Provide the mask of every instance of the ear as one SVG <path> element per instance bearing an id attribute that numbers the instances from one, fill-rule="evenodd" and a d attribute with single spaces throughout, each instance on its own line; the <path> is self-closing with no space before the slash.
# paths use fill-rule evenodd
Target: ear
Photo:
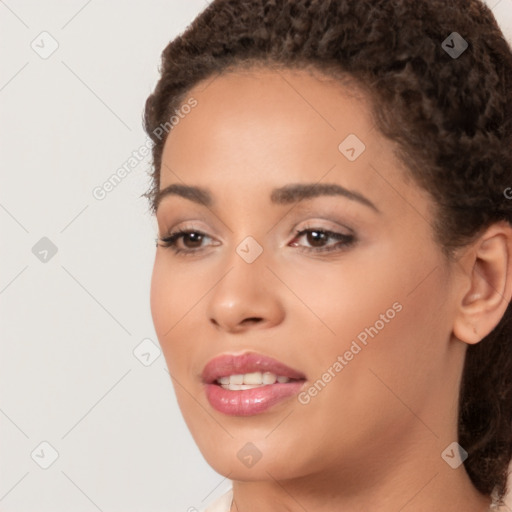
<path id="1" fill-rule="evenodd" d="M 477 343 L 490 333 L 497 326 L 504 314 L 511 299 L 512 291 L 512 226 L 504 221 L 492 225 L 474 242 L 464 250 L 464 254 L 458 262 L 463 271 L 462 285 L 457 305 L 457 313 L 454 321 L 453 334 L 460 340 L 469 344 Z"/>

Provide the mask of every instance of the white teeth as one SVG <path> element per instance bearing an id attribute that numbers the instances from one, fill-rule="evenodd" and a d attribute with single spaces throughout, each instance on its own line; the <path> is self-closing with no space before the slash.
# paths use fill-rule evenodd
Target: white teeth
<path id="1" fill-rule="evenodd" d="M 252 373 L 248 373 L 243 375 L 243 383 L 246 384 L 253 384 L 251 385 L 258 384 L 262 384 L 262 373 L 260 372 L 254 372 Z"/>
<path id="2" fill-rule="evenodd" d="M 276 382 L 277 378 L 278 377 L 274 374 L 269 372 L 265 372 L 263 375 L 262 379 L 262 383 L 265 384 L 273 384 Z"/>
<path id="3" fill-rule="evenodd" d="M 286 383 L 290 381 L 289 377 L 279 376 L 270 372 L 250 372 L 252 373 L 238 374 L 221 377 L 216 381 L 225 389 L 234 390 L 239 390 L 250 389 L 276 383 Z"/>
<path id="4" fill-rule="evenodd" d="M 230 384 L 233 384 L 240 385 L 244 383 L 244 375 L 242 374 L 238 374 L 236 375 L 231 375 L 230 378 Z"/>
<path id="5" fill-rule="evenodd" d="M 234 390 L 243 390 L 252 389 L 258 387 L 262 387 L 259 385 L 250 385 L 244 384 L 240 385 L 232 384 L 234 385 L 229 384 L 231 385 L 225 385 L 221 386 L 225 389 Z"/>

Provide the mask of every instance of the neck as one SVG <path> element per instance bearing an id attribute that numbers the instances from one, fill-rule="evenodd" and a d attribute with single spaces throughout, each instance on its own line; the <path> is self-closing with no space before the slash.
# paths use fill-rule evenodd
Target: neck
<path id="1" fill-rule="evenodd" d="M 280 481 L 272 478 L 264 481 L 233 481 L 233 504 L 230 512 L 262 512 L 270 510 L 293 512 L 312 510 L 316 512 L 366 512 L 370 509 L 374 512 L 461 512 L 488 512 L 492 500 L 475 489 L 463 465 L 454 470 L 439 456 L 448 443 L 437 441 L 436 447 L 416 445 L 416 450 L 407 449 L 407 458 L 399 453 L 393 460 L 384 458 L 378 460 L 362 450 L 358 459 L 323 472 Z M 266 473 L 272 476 L 272 468 Z M 280 503 L 280 508 L 276 508 L 276 503 Z"/>

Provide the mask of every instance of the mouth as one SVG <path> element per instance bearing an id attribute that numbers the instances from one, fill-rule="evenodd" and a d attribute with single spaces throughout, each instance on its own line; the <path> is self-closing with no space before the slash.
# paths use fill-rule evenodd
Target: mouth
<path id="1" fill-rule="evenodd" d="M 266 371 L 265 372 L 257 371 L 251 373 L 227 375 L 217 379 L 212 383 L 219 385 L 224 389 L 233 391 L 253 389 L 264 386 L 271 385 L 278 383 L 285 383 L 302 381 L 305 379 L 296 379 Z"/>
<path id="2" fill-rule="evenodd" d="M 275 359 L 265 355 L 251 352 L 238 355 L 232 354 L 222 354 L 209 361 L 204 368 L 202 374 L 203 383 L 210 384 L 216 383 L 222 386 L 236 386 L 247 385 L 252 387 L 266 385 L 271 385 L 277 382 L 284 383 L 291 381 L 305 380 L 305 376 L 302 372 L 298 371 Z"/>
<path id="3" fill-rule="evenodd" d="M 211 360 L 205 367 L 202 374 L 202 379 L 205 386 L 207 398 L 213 408 L 222 413 L 235 416 L 247 416 L 261 413 L 286 399 L 297 394 L 306 380 L 305 375 L 277 360 L 261 354 L 251 353 L 246 353 L 241 355 L 223 354 Z"/>

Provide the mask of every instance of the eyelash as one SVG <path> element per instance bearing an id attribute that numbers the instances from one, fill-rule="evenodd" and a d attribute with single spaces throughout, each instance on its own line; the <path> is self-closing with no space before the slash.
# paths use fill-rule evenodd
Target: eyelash
<path id="1" fill-rule="evenodd" d="M 348 235 L 323 229 L 313 228 L 306 228 L 301 230 L 296 230 L 294 240 L 312 232 L 319 233 L 326 235 L 330 238 L 340 241 L 338 243 L 330 246 L 318 248 L 309 248 L 302 246 L 297 246 L 301 252 L 316 253 L 321 253 L 335 251 L 342 251 L 353 245 L 356 241 L 355 235 Z M 172 233 L 162 238 L 157 239 L 157 246 L 159 240 L 162 247 L 171 249 L 175 254 L 182 256 L 186 256 L 195 254 L 204 249 L 204 247 L 193 249 L 181 249 L 176 247 L 176 242 L 181 238 L 187 235 L 194 234 L 210 238 L 204 233 L 200 231 L 191 229 L 182 229 Z"/>

